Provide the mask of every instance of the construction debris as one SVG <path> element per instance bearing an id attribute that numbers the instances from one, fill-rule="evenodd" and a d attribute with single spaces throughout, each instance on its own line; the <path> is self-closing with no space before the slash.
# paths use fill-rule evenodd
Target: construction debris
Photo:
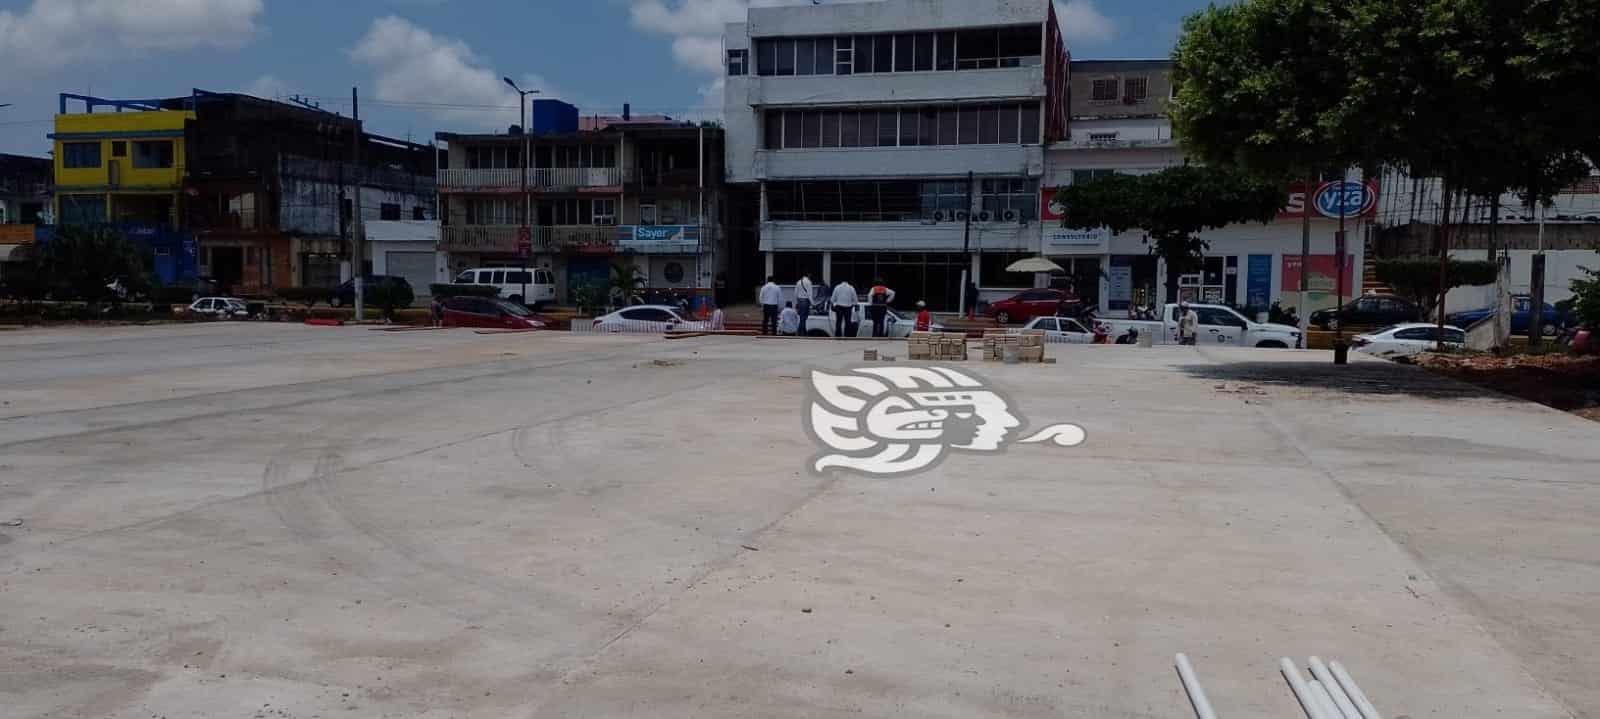
<path id="1" fill-rule="evenodd" d="M 1020 333 L 1011 333 L 999 330 L 985 331 L 983 339 L 983 360 L 988 361 L 1043 363 L 1045 359 L 1044 354 L 1044 345 L 1045 335 L 1043 330 L 1024 330 Z"/>
<path id="2" fill-rule="evenodd" d="M 911 360 L 962 361 L 967 360 L 967 346 L 965 334 L 956 333 L 944 333 L 919 331 L 911 333 L 907 340 L 908 355 Z"/>

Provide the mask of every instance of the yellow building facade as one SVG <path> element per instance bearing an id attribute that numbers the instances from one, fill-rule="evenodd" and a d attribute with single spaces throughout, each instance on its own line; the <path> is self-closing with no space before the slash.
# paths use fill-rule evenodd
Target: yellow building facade
<path id="1" fill-rule="evenodd" d="M 177 227 L 185 170 L 184 123 L 195 118 L 195 112 L 184 110 L 134 109 L 125 110 L 56 115 L 53 135 L 55 154 L 55 180 L 54 213 L 60 225 L 106 222 Z"/>

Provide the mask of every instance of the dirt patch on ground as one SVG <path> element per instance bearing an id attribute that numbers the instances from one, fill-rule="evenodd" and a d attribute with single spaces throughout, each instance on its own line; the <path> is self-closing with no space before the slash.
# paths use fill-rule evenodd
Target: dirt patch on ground
<path id="1" fill-rule="evenodd" d="M 1506 357 L 1484 355 L 1462 356 L 1426 354 L 1419 357 L 1416 363 L 1432 371 L 1452 378 L 1566 411 L 1600 422 L 1600 357 L 1577 357 L 1561 355 L 1517 355 Z"/>

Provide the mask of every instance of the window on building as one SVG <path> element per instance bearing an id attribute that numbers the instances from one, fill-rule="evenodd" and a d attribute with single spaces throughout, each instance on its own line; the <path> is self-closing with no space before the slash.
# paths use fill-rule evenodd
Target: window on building
<path id="1" fill-rule="evenodd" d="M 853 72 L 859 74 L 875 72 L 875 36 L 869 35 L 854 36 L 854 63 Z"/>
<path id="2" fill-rule="evenodd" d="M 64 168 L 72 169 L 95 168 L 101 167 L 101 142 L 64 142 L 62 146 L 62 162 Z"/>
<path id="3" fill-rule="evenodd" d="M 616 199 L 605 198 L 607 199 L 593 199 L 592 223 L 596 225 L 615 225 L 617 221 L 616 216 Z"/>
<path id="4" fill-rule="evenodd" d="M 917 144 L 931 146 L 939 144 L 938 139 L 938 124 L 939 114 L 936 108 L 921 108 L 917 111 L 919 115 L 919 131 Z"/>
<path id="5" fill-rule="evenodd" d="M 795 76 L 808 76 L 816 74 L 814 52 L 815 38 L 799 38 L 794 41 L 796 46 Z"/>
<path id="6" fill-rule="evenodd" d="M 840 147 L 861 147 L 861 138 L 859 112 L 846 110 L 840 113 Z"/>
<path id="7" fill-rule="evenodd" d="M 980 209 L 990 213 L 990 221 L 1004 221 L 1009 220 L 1030 222 L 1038 220 L 1038 196 L 1037 186 L 1033 181 L 1019 178 L 997 178 L 983 180 L 980 185 L 981 191 Z M 1006 213 L 1014 213 L 1016 217 L 1008 218 Z"/>
<path id="8" fill-rule="evenodd" d="M 835 148 L 840 146 L 840 135 L 841 113 L 832 111 L 822 113 L 821 140 L 821 148 Z"/>
<path id="9" fill-rule="evenodd" d="M 996 31 L 996 44 L 997 66 L 1002 67 L 1014 67 L 1040 65 L 1042 44 L 1041 25 L 1031 25 L 1002 28 Z"/>
<path id="10" fill-rule="evenodd" d="M 796 62 L 795 58 L 796 48 L 796 41 L 792 39 L 779 39 L 775 41 L 777 57 L 776 64 L 776 76 L 791 76 L 796 74 Z"/>
<path id="11" fill-rule="evenodd" d="M 1141 102 L 1147 99 L 1148 95 L 1148 77 L 1130 77 L 1125 79 L 1123 85 L 1124 98 L 1129 101 L 1136 102 Z"/>
<path id="12" fill-rule="evenodd" d="M 812 44 L 814 63 L 814 75 L 833 75 L 834 63 L 834 38 L 830 36 L 814 38 Z"/>
<path id="13" fill-rule="evenodd" d="M 1110 176 L 1116 174 L 1116 171 L 1111 169 L 1096 169 L 1092 170 L 1073 170 L 1071 176 L 1071 184 L 1085 184 L 1101 178 Z"/>
<path id="14" fill-rule="evenodd" d="M 822 121 L 822 113 L 817 111 L 803 112 L 802 121 L 802 146 L 806 148 L 816 148 L 821 147 Z"/>
<path id="15" fill-rule="evenodd" d="M 1020 140 L 1022 144 L 1041 144 L 1042 140 L 1040 129 L 1040 107 L 1036 102 L 1020 105 Z"/>
<path id="16" fill-rule="evenodd" d="M 743 76 L 747 74 L 748 58 L 748 49 L 732 49 L 727 51 L 727 72 L 729 76 Z"/>
<path id="17" fill-rule="evenodd" d="M 1032 255 L 1028 253 L 984 252 L 980 254 L 980 276 L 983 287 L 1032 287 L 1035 273 L 1013 273 L 1006 270 L 1008 266 Z"/>
<path id="18" fill-rule="evenodd" d="M 965 181 L 942 181 L 926 181 L 921 184 L 921 202 L 922 218 L 943 221 L 953 221 L 957 219 L 956 212 L 967 209 L 967 189 Z"/>
<path id="19" fill-rule="evenodd" d="M 979 106 L 979 133 L 978 144 L 998 144 L 999 107 L 994 105 Z"/>
<path id="20" fill-rule="evenodd" d="M 966 30 L 958 32 L 956 43 L 957 55 L 957 69 L 963 70 L 996 68 L 998 64 L 996 30 L 991 28 L 978 30 Z"/>
<path id="21" fill-rule="evenodd" d="M 942 32 L 937 34 L 936 43 L 936 52 L 935 71 L 949 71 L 955 69 L 956 55 L 956 32 Z"/>
<path id="22" fill-rule="evenodd" d="M 876 111 L 867 110 L 858 112 L 859 130 L 859 146 L 864 147 L 876 146 L 878 142 L 878 115 Z"/>
<path id="23" fill-rule="evenodd" d="M 935 39 L 935 33 L 919 33 L 914 36 L 914 70 L 920 72 L 932 71 L 934 69 Z"/>
<path id="24" fill-rule="evenodd" d="M 1092 80 L 1091 86 L 1091 102 L 1113 102 L 1119 100 L 1118 89 L 1118 80 L 1114 78 L 1100 78 Z"/>
<path id="25" fill-rule="evenodd" d="M 894 72 L 914 72 L 914 35 L 907 33 L 894 35 Z"/>
<path id="26" fill-rule="evenodd" d="M 107 221 L 107 209 L 105 197 L 101 195 L 62 195 L 58 201 L 60 214 L 57 224 L 66 225 L 101 223 Z"/>
<path id="27" fill-rule="evenodd" d="M 903 146 L 917 146 L 919 142 L 920 115 L 919 111 L 913 108 L 907 108 L 900 111 L 899 116 L 899 122 L 898 145 Z"/>
<path id="28" fill-rule="evenodd" d="M 840 75 L 849 75 L 853 74 L 854 56 L 854 37 L 850 36 L 835 37 L 835 74 Z"/>
<path id="29" fill-rule="evenodd" d="M 401 209 L 399 203 L 380 203 L 380 219 L 388 221 L 391 220 L 399 220 L 401 217 Z"/>
<path id="30" fill-rule="evenodd" d="M 412 219 L 415 221 L 421 221 L 426 220 L 425 208 L 421 205 L 413 206 Z"/>
<path id="31" fill-rule="evenodd" d="M 998 134 L 997 143 L 1002 144 L 1015 144 L 1019 143 L 1020 123 L 1019 115 L 1021 111 L 1019 105 L 1001 105 L 998 110 Z"/>
<path id="32" fill-rule="evenodd" d="M 111 156 L 115 158 L 127 157 L 127 141 L 113 141 L 111 144 Z"/>
<path id="33" fill-rule="evenodd" d="M 803 132 L 802 113 L 798 111 L 784 111 L 784 147 L 790 149 L 803 147 Z"/>
<path id="34" fill-rule="evenodd" d="M 756 40 L 757 66 L 757 74 L 761 76 L 771 76 L 776 74 L 777 56 L 777 44 L 775 40 L 767 39 Z"/>
<path id="35" fill-rule="evenodd" d="M 769 149 L 781 149 L 783 145 L 783 112 L 769 111 L 764 112 L 764 148 Z"/>
<path id="36" fill-rule="evenodd" d="M 959 145 L 978 144 L 979 130 L 979 108 L 975 106 L 964 106 L 959 109 Z"/>
<path id="37" fill-rule="evenodd" d="M 898 114 L 897 110 L 879 110 L 878 115 L 878 132 L 877 145 L 881 147 L 892 147 L 897 145 L 898 130 L 897 126 Z"/>
<path id="38" fill-rule="evenodd" d="M 958 124 L 959 111 L 951 106 L 938 109 L 938 134 L 937 145 L 959 145 Z"/>
<path id="39" fill-rule="evenodd" d="M 876 35 L 874 39 L 874 72 L 885 73 L 894 71 L 894 44 L 892 35 Z"/>

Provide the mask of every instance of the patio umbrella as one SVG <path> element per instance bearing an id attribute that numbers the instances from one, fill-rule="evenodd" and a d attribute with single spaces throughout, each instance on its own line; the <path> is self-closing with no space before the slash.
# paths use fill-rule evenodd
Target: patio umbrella
<path id="1" fill-rule="evenodd" d="M 1037 256 L 1014 262 L 1006 268 L 1008 272 L 1060 272 L 1064 269 L 1052 261 L 1042 256 Z"/>

